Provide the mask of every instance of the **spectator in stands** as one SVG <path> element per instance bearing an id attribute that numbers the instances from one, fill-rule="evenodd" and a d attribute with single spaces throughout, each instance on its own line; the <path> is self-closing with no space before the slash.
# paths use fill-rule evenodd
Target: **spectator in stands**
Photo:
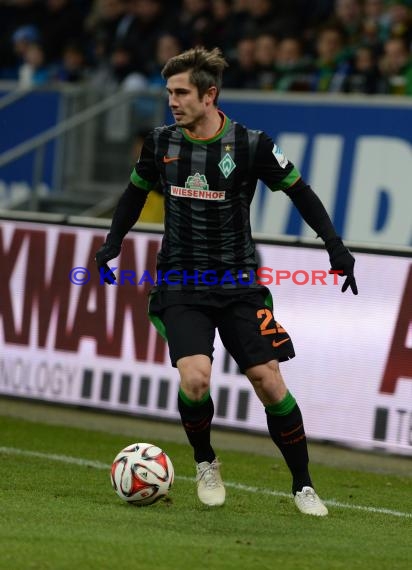
<path id="1" fill-rule="evenodd" d="M 281 8 L 287 6 L 282 4 L 281 0 L 249 0 L 247 5 L 249 17 L 245 25 L 244 33 L 251 35 L 256 35 L 265 33 L 274 35 L 277 37 L 293 34 L 296 30 L 296 17 L 289 11 Z"/>
<path id="2" fill-rule="evenodd" d="M 32 25 L 26 25 L 18 28 L 14 31 L 11 37 L 11 48 L 10 52 L 11 56 L 5 61 L 5 68 L 2 75 L 4 79 L 17 80 L 19 77 L 19 71 L 22 65 L 26 62 L 25 55 L 31 44 L 40 42 L 41 38 L 38 28 Z"/>
<path id="3" fill-rule="evenodd" d="M 30 25 L 20 27 L 15 30 L 12 36 L 13 48 L 14 53 L 18 60 L 22 60 L 24 57 L 28 47 L 33 43 L 40 41 L 40 33 L 37 27 Z"/>
<path id="4" fill-rule="evenodd" d="M 316 54 L 317 58 L 313 77 L 312 90 L 320 92 L 341 92 L 345 79 L 349 71 L 348 55 L 346 50 L 345 35 L 342 29 L 338 25 L 330 24 L 322 28 L 319 34 L 316 49 Z"/>
<path id="5" fill-rule="evenodd" d="M 91 74 L 90 82 L 94 87 L 108 91 L 112 91 L 118 87 L 120 87 L 125 90 L 139 90 L 144 89 L 147 85 L 147 79 L 138 66 L 129 45 L 124 43 L 124 41 L 119 41 L 115 46 L 109 60 L 102 60 L 98 69 Z"/>
<path id="6" fill-rule="evenodd" d="M 276 59 L 276 66 L 277 78 L 275 88 L 278 91 L 310 91 L 313 71 L 313 64 L 309 58 L 305 57 L 301 40 L 295 37 L 286 37 L 278 43 Z"/>
<path id="7" fill-rule="evenodd" d="M 229 67 L 225 73 L 223 86 L 228 88 L 247 89 L 257 89 L 257 84 L 255 50 L 256 42 L 254 38 L 246 36 L 240 39 L 237 43 L 235 52 Z"/>
<path id="8" fill-rule="evenodd" d="M 196 45 L 207 45 L 210 38 L 210 32 L 212 25 L 212 16 L 208 0 L 182 0 L 182 5 L 177 17 L 175 24 L 182 42 L 184 48 Z"/>
<path id="9" fill-rule="evenodd" d="M 267 33 L 262 33 L 256 37 L 255 44 L 255 56 L 257 89 L 266 90 L 273 90 L 277 79 L 276 69 L 277 39 L 273 34 Z"/>
<path id="10" fill-rule="evenodd" d="M 385 13 L 385 0 L 365 0 L 363 7 L 362 34 L 362 40 L 364 45 L 368 45 L 374 47 L 376 51 L 378 51 L 382 42 L 387 38 L 388 19 Z"/>
<path id="11" fill-rule="evenodd" d="M 385 16 L 385 0 L 364 0 L 363 7 L 363 15 L 364 19 L 369 19 L 375 22 L 379 23 L 383 23 Z"/>
<path id="12" fill-rule="evenodd" d="M 38 0 L 30 0 L 8 1 L 0 0 L 0 79 L 17 79 L 17 67 L 21 62 L 16 59 L 13 49 L 13 35 L 17 29 L 29 26 L 38 29 L 42 19 L 43 11 L 43 3 L 39 4 Z"/>
<path id="13" fill-rule="evenodd" d="M 343 87 L 343 91 L 347 93 L 370 94 L 375 94 L 381 92 L 384 88 L 377 64 L 377 60 L 374 49 L 371 46 L 365 45 L 357 48 L 354 53 L 351 71 L 345 79 Z"/>
<path id="14" fill-rule="evenodd" d="M 166 0 L 14 0 L 0 1 L 0 79 L 17 79 L 22 60 L 20 50 L 24 50 L 24 34 L 34 29 L 38 35 L 29 41 L 41 41 L 46 61 L 58 68 L 57 78 L 74 82 L 83 77 L 81 50 L 92 67 L 93 82 L 99 77 L 110 76 L 114 85 L 123 84 L 128 75 L 133 86 L 140 86 L 159 81 L 157 49 L 177 49 L 171 45 L 180 41 L 180 51 L 199 44 L 208 46 L 219 45 L 233 65 L 225 77 L 225 86 L 239 88 L 273 88 L 271 77 L 277 90 L 305 90 L 307 86 L 307 68 L 311 57 L 317 60 L 313 77 L 312 90 L 324 92 L 374 92 L 373 54 L 365 46 L 373 47 L 376 55 L 382 52 L 385 41 L 401 37 L 410 51 L 412 44 L 412 0 Z M 407 72 L 392 74 L 390 60 L 394 44 L 389 44 L 389 52 L 383 55 L 380 66 L 385 77 L 386 93 L 408 91 Z M 268 34 L 280 40 L 282 53 L 274 66 L 267 59 L 270 52 Z M 15 33 L 25 29 L 19 46 L 13 38 Z M 318 33 L 316 27 L 330 18 L 325 28 Z M 257 63 L 252 52 L 258 36 Z M 352 71 L 346 82 L 349 70 L 348 60 L 352 61 Z M 71 47 L 66 49 L 67 44 L 78 46 L 79 51 Z"/>
<path id="15" fill-rule="evenodd" d="M 239 41 L 239 39 L 247 36 L 246 26 L 249 19 L 249 11 L 248 13 L 249 0 L 232 0 L 231 5 L 231 12 L 235 22 L 235 26 L 237 31 L 237 37 Z M 231 53 L 234 50 L 237 43 L 236 40 L 231 47 Z"/>
<path id="16" fill-rule="evenodd" d="M 165 86 L 165 81 L 161 75 L 161 71 L 168 60 L 177 55 L 182 51 L 180 40 L 177 36 L 167 33 L 165 33 L 158 38 L 156 46 L 156 55 L 148 76 L 148 82 L 150 86 Z"/>
<path id="17" fill-rule="evenodd" d="M 86 59 L 86 55 L 82 44 L 74 41 L 69 43 L 64 47 L 61 65 L 60 63 L 57 69 L 54 78 L 58 81 L 72 83 L 76 83 L 84 81 L 88 78 L 88 67 Z"/>
<path id="18" fill-rule="evenodd" d="M 318 30 L 321 25 L 330 20 L 334 11 L 335 0 L 296 0 L 296 4 L 294 8 L 295 13 L 300 14 L 301 25 L 302 27 L 298 33 L 288 34 L 284 34 L 283 37 L 299 37 L 301 40 L 305 56 L 312 57 L 314 54 Z"/>
<path id="19" fill-rule="evenodd" d="M 148 75 L 155 59 L 156 45 L 158 39 L 167 29 L 164 13 L 164 3 L 160 0 L 131 0 L 129 10 L 129 14 L 132 18 L 128 27 L 121 40 L 129 47 L 139 68 L 144 74 Z"/>
<path id="20" fill-rule="evenodd" d="M 385 92 L 394 95 L 412 95 L 412 64 L 410 52 L 404 39 L 399 37 L 387 40 L 384 45 L 384 53 L 380 60 L 379 65 L 380 70 L 385 82 Z"/>
<path id="21" fill-rule="evenodd" d="M 231 0 L 211 0 L 211 13 L 212 19 L 209 28 L 209 35 L 207 45 L 210 47 L 219 46 L 221 50 L 230 55 L 230 53 L 234 48 L 238 39 L 242 36 L 242 28 L 231 7 Z"/>
<path id="22" fill-rule="evenodd" d="M 93 6 L 92 10 L 85 21 L 85 27 L 88 34 L 91 38 L 92 44 L 95 43 L 101 51 L 98 57 L 108 57 L 112 51 L 117 41 L 121 39 L 123 27 L 126 24 L 127 4 L 125 0 L 97 0 Z"/>
<path id="23" fill-rule="evenodd" d="M 85 42 L 84 25 L 84 17 L 82 13 L 75 3 L 68 0 L 46 0 L 45 4 L 46 10 L 41 22 L 41 32 L 46 55 L 51 62 L 57 63 L 61 61 L 64 49 L 67 44 L 72 41 Z"/>
<path id="24" fill-rule="evenodd" d="M 47 63 L 45 51 L 42 45 L 38 42 L 33 41 L 27 45 L 23 55 L 22 62 L 18 69 L 18 82 L 20 87 L 25 88 L 36 87 L 44 85 L 54 78 L 54 71 Z"/>
<path id="25" fill-rule="evenodd" d="M 333 18 L 336 24 L 341 27 L 345 34 L 347 46 L 348 45 L 357 47 L 362 39 L 362 9 L 360 0 L 336 0 Z"/>
<path id="26" fill-rule="evenodd" d="M 408 0 L 388 0 L 387 16 L 388 18 L 388 35 L 387 39 L 395 37 L 404 39 L 408 46 L 411 47 L 412 37 L 412 9 L 411 7 L 412 3 Z"/>

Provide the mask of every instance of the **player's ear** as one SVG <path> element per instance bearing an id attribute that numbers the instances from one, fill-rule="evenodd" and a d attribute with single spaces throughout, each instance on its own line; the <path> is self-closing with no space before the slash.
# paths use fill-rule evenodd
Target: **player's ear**
<path id="1" fill-rule="evenodd" d="M 213 104 L 217 96 L 217 88 L 216 86 L 212 86 L 208 88 L 206 92 L 206 97 L 205 99 L 208 104 Z"/>

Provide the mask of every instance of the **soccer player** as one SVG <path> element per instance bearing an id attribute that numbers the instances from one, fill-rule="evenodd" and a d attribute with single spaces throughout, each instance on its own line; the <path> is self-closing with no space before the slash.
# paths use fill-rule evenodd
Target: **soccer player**
<path id="1" fill-rule="evenodd" d="M 304 514 L 326 516 L 327 508 L 315 492 L 308 468 L 308 451 L 301 411 L 293 395 L 289 392 L 279 369 L 279 363 L 294 357 L 293 341 L 273 316 L 270 290 L 256 282 L 257 259 L 250 226 L 249 207 L 259 178 L 273 191 L 281 190 L 290 198 L 304 219 L 322 239 L 329 254 L 332 269 L 340 271 L 345 278 L 342 291 L 349 287 L 357 295 L 353 257 L 337 234 L 321 201 L 301 177 L 298 171 L 266 133 L 252 130 L 229 119 L 217 106 L 223 71 L 227 64 L 217 47 L 210 51 L 197 47 L 170 59 L 161 72 L 167 81 L 168 101 L 176 123 L 154 129 L 146 138 L 140 157 L 132 172 L 129 184 L 119 201 L 105 242 L 96 254 L 97 265 L 106 282 L 113 283 L 115 277 L 106 263 L 119 255 L 123 239 L 139 217 L 149 191 L 161 183 L 165 198 L 165 231 L 157 263 L 158 281 L 150 296 L 149 314 L 153 323 L 168 341 L 171 363 L 180 373 L 178 405 L 182 423 L 193 450 L 196 464 L 198 497 L 202 503 L 211 506 L 223 505 L 225 498 L 225 489 L 220 472 L 220 464 L 211 445 L 210 431 L 214 410 L 210 389 L 214 335 L 217 328 L 224 345 L 251 383 L 265 410 L 269 434 L 282 453 L 292 476 L 292 491 L 297 508 Z"/>

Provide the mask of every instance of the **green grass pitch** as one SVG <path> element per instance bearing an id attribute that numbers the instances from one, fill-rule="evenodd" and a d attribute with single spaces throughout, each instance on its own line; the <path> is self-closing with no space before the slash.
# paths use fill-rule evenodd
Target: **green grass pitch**
<path id="1" fill-rule="evenodd" d="M 109 466 L 116 453 L 125 446 L 136 441 L 147 441 L 148 434 L 139 431 L 139 420 L 134 420 L 136 434 L 113 429 L 116 419 L 112 416 L 105 427 L 105 415 L 97 416 L 98 429 L 60 425 L 59 421 L 48 422 L 47 408 L 42 421 L 4 414 L 0 406 L 0 570 L 100 570 L 126 568 L 132 570 L 321 570 L 344 569 L 399 570 L 412 568 L 412 473 L 406 469 L 398 474 L 357 465 L 355 452 L 348 468 L 334 464 L 334 450 L 329 448 L 331 465 L 313 462 L 312 471 L 318 492 L 329 506 L 330 516 L 323 518 L 304 516 L 297 511 L 290 496 L 290 477 L 279 455 L 261 455 L 259 446 L 241 452 L 242 436 L 238 436 L 237 449 L 216 447 L 223 464 L 222 472 L 227 485 L 227 501 L 223 508 L 207 508 L 199 503 L 196 497 L 191 449 L 181 441 L 170 441 L 168 424 L 163 424 L 164 439 L 159 438 L 159 425 L 149 441 L 162 447 L 172 459 L 177 477 L 168 499 L 147 507 L 135 507 L 122 502 L 110 487 Z"/>

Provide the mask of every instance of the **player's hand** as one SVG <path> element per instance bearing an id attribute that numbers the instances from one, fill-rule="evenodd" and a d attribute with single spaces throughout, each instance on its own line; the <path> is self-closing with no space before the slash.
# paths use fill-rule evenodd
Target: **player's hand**
<path id="1" fill-rule="evenodd" d="M 111 260 L 117 257 L 121 250 L 121 246 L 117 244 L 111 243 L 108 239 L 95 254 L 95 259 L 100 276 L 103 278 L 105 283 L 110 284 L 114 284 L 116 280 L 116 277 L 107 264 Z"/>
<path id="2" fill-rule="evenodd" d="M 358 295 L 358 290 L 355 277 L 354 276 L 354 270 L 355 260 L 351 253 L 344 245 L 340 238 L 335 238 L 326 243 L 326 247 L 329 254 L 331 269 L 335 271 L 339 271 L 339 274 L 346 277 L 341 290 L 343 293 L 350 287 L 354 295 Z"/>

